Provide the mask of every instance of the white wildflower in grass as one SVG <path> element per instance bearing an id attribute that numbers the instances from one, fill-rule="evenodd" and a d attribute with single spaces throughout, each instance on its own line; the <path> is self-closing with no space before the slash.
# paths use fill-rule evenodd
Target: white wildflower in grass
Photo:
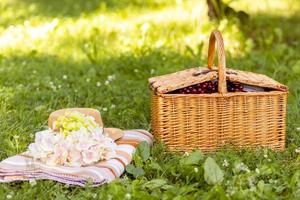
<path id="1" fill-rule="evenodd" d="M 258 174 L 260 174 L 260 170 L 257 168 L 256 167 L 255 172 Z"/>
<path id="2" fill-rule="evenodd" d="M 126 199 L 131 199 L 131 194 L 130 193 L 126 193 L 125 198 Z"/>
<path id="3" fill-rule="evenodd" d="M 19 139 L 19 135 L 14 135 L 14 137 L 13 135 L 14 139 Z"/>
<path id="4" fill-rule="evenodd" d="M 195 174 L 196 172 L 197 174 L 199 170 L 196 166 L 194 169 Z"/>
<path id="5" fill-rule="evenodd" d="M 107 85 L 111 84 L 110 83 L 107 79 L 104 84 Z"/>
<path id="6" fill-rule="evenodd" d="M 140 71 L 138 69 L 134 69 L 134 72 L 137 73 Z"/>
<path id="7" fill-rule="evenodd" d="M 85 116 L 84 114 L 76 112 L 71 112 L 57 118 L 53 125 L 54 125 L 56 131 L 50 129 L 38 132 L 36 134 L 34 143 L 31 143 L 28 148 L 30 154 L 33 158 L 51 166 L 61 165 L 68 166 L 84 166 L 93 164 L 102 160 L 107 160 L 115 156 L 117 147 L 116 143 L 103 132 L 103 128 L 97 125 L 94 118 L 90 116 Z"/>
<path id="8" fill-rule="evenodd" d="M 263 155 L 264 158 L 268 158 L 268 155 L 266 154 Z"/>
<path id="9" fill-rule="evenodd" d="M 249 187 L 255 187 L 255 177 L 253 176 L 251 176 L 247 178 Z"/>
<path id="10" fill-rule="evenodd" d="M 65 80 L 68 78 L 67 75 L 63 75 L 62 79 L 63 78 Z"/>
<path id="11" fill-rule="evenodd" d="M 9 199 L 13 198 L 14 192 L 12 191 L 10 192 L 6 195 L 6 198 Z"/>
<path id="12" fill-rule="evenodd" d="M 109 200 L 113 200 L 113 196 L 110 194 L 108 194 L 106 199 Z"/>
<path id="13" fill-rule="evenodd" d="M 54 84 L 54 82 L 50 81 L 49 84 L 51 89 L 55 91 L 57 88 Z"/>
<path id="14" fill-rule="evenodd" d="M 76 93 L 79 91 L 76 89 L 73 91 Z"/>
<path id="15" fill-rule="evenodd" d="M 155 72 L 155 70 L 153 69 L 152 70 L 151 68 L 150 73 L 152 76 Z"/>
<path id="16" fill-rule="evenodd" d="M 98 81 L 96 84 L 97 87 L 100 87 L 101 85 L 100 81 L 99 83 Z"/>
<path id="17" fill-rule="evenodd" d="M 224 159 L 223 164 L 224 167 L 228 167 L 229 165 L 228 161 L 226 160 L 228 159 Z"/>
<path id="18" fill-rule="evenodd" d="M 37 184 L 35 179 L 31 179 L 30 181 L 29 179 L 29 182 L 32 187 L 36 185 Z"/>
<path id="19" fill-rule="evenodd" d="M 60 85 L 58 85 L 59 90 L 62 86 Z"/>
<path id="20" fill-rule="evenodd" d="M 84 46 L 85 49 L 88 49 L 90 47 L 89 43 L 85 43 Z"/>
<path id="21" fill-rule="evenodd" d="M 87 77 L 86 82 L 90 82 L 90 78 L 88 78 Z"/>
<path id="22" fill-rule="evenodd" d="M 295 150 L 296 153 L 300 153 L 300 148 L 298 148 L 296 149 Z"/>
<path id="23" fill-rule="evenodd" d="M 191 44 L 192 39 L 189 37 L 185 37 L 185 43 L 187 44 Z"/>
<path id="24" fill-rule="evenodd" d="M 150 25 L 147 21 L 146 23 L 144 23 L 141 27 L 142 34 L 146 34 L 148 31 L 150 27 Z"/>
<path id="25" fill-rule="evenodd" d="M 155 44 L 156 48 L 159 48 L 163 46 L 165 42 L 162 40 L 158 40 Z"/>
<path id="26" fill-rule="evenodd" d="M 300 132 L 300 127 L 299 127 L 297 128 L 295 129 Z"/>
<path id="27" fill-rule="evenodd" d="M 113 109 L 117 106 L 114 104 L 112 104 L 111 107 Z"/>
<path id="28" fill-rule="evenodd" d="M 273 161 L 271 159 L 267 159 L 268 163 L 269 162 Z"/>
<path id="29" fill-rule="evenodd" d="M 234 195 L 236 193 L 236 189 L 233 187 L 229 187 L 226 191 L 226 193 L 230 196 Z"/>
<path id="30" fill-rule="evenodd" d="M 184 152 L 184 156 L 189 156 L 190 155 L 189 152 Z"/>
<path id="31" fill-rule="evenodd" d="M 272 184 L 277 184 L 278 182 L 278 180 L 271 179 L 270 178 L 268 182 Z"/>
<path id="32" fill-rule="evenodd" d="M 243 172 L 242 171 L 249 173 L 247 172 L 251 172 L 250 171 L 247 165 L 246 165 L 242 162 L 240 163 L 239 163 L 235 165 L 235 169 L 239 172 Z"/>
<path id="33" fill-rule="evenodd" d="M 111 82 L 111 81 L 115 80 L 115 75 L 109 75 L 107 79 L 107 80 Z"/>
<path id="34" fill-rule="evenodd" d="M 137 40 L 137 45 L 138 47 L 142 47 L 145 41 L 144 39 L 139 39 L 141 40 Z"/>
<path id="35" fill-rule="evenodd" d="M 251 186 L 250 189 L 251 192 L 255 192 L 256 191 L 256 187 L 255 186 Z"/>
<path id="36" fill-rule="evenodd" d="M 104 108 L 101 109 L 106 112 L 108 110 L 105 106 Z"/>

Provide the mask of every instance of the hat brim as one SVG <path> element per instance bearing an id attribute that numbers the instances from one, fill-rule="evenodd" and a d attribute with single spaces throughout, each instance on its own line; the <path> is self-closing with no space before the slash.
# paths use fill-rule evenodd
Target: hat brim
<path id="1" fill-rule="evenodd" d="M 114 140 L 117 140 L 124 136 L 123 130 L 122 130 L 118 128 L 104 128 L 104 132 L 108 134 L 108 136 Z"/>

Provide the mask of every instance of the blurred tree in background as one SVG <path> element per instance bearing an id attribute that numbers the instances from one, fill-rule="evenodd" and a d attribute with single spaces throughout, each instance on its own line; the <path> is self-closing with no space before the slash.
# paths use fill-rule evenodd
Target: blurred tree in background
<path id="1" fill-rule="evenodd" d="M 249 16 L 246 12 L 242 11 L 237 11 L 235 10 L 227 4 L 225 3 L 221 0 L 207 0 L 208 10 L 208 15 L 210 20 L 216 20 L 218 21 L 224 18 L 229 17 L 236 17 L 242 21 L 245 21 L 248 17 Z"/>

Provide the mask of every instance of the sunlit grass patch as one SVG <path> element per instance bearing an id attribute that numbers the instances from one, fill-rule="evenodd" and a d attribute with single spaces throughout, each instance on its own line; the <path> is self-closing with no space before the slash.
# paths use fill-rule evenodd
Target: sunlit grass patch
<path id="1" fill-rule="evenodd" d="M 205 4 L 194 1 L 175 4 L 169 7 L 153 11 L 146 11 L 145 13 L 133 12 L 125 16 L 108 13 L 99 12 L 78 18 L 55 18 L 39 24 L 32 25 L 30 20 L 26 20 L 23 25 L 10 26 L 0 34 L 0 48 L 7 52 L 26 52 L 34 50 L 44 53 L 56 54 L 60 56 L 70 56 L 74 59 L 82 59 L 82 52 L 78 52 L 78 46 L 86 48 L 93 43 L 102 49 L 103 52 L 108 51 L 116 53 L 120 53 L 137 49 L 145 46 L 153 48 L 167 47 L 182 49 L 187 45 L 194 48 L 200 43 L 205 41 L 207 34 L 214 28 L 215 23 L 209 24 L 207 21 Z M 240 46 L 240 34 L 236 25 L 232 24 L 225 20 L 219 28 L 225 32 L 228 31 L 232 36 L 231 41 L 227 38 L 233 48 L 228 51 L 237 51 Z M 68 46 L 69 52 L 65 52 Z M 60 46 L 64 46 L 63 50 Z"/>
<path id="2" fill-rule="evenodd" d="M 237 0 L 235 1 L 229 1 L 233 7 L 238 9 L 239 10 L 246 10 L 248 13 L 253 14 L 265 13 L 274 16 L 288 17 L 297 14 L 299 14 L 299 9 L 300 3 L 299 1 L 289 0 L 283 0 L 285 1 L 279 0 L 264 0 L 262 1 L 258 0 L 252 1 L 254 0 Z"/>

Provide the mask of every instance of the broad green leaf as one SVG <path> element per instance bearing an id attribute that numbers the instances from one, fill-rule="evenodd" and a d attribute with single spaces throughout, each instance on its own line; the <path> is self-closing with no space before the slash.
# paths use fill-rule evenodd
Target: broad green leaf
<path id="1" fill-rule="evenodd" d="M 136 167 L 134 176 L 136 177 L 143 176 L 145 173 L 146 172 L 142 169 L 144 168 L 138 167 Z"/>
<path id="2" fill-rule="evenodd" d="M 131 174 L 133 174 L 135 169 L 135 166 L 132 164 L 128 164 L 126 167 L 126 171 Z"/>
<path id="3" fill-rule="evenodd" d="M 290 181 L 290 185 L 291 187 L 296 186 L 299 181 L 300 173 L 300 171 L 298 170 L 297 170 L 292 177 Z"/>
<path id="4" fill-rule="evenodd" d="M 144 175 L 145 172 L 144 171 L 141 167 L 135 167 L 134 165 L 130 164 L 126 166 L 126 171 L 134 176 L 135 178 L 140 176 Z"/>
<path id="5" fill-rule="evenodd" d="M 180 162 L 181 165 L 194 165 L 199 163 L 199 161 L 203 159 L 203 154 L 198 150 L 197 150 L 193 152 L 189 155 L 181 159 Z"/>
<path id="6" fill-rule="evenodd" d="M 209 157 L 205 160 L 204 167 L 204 178 L 207 183 L 213 185 L 222 182 L 224 177 L 224 173 L 223 172 L 213 158 Z"/>
<path id="7" fill-rule="evenodd" d="M 265 191 L 264 190 L 264 188 L 265 184 L 263 180 L 260 180 L 257 185 L 258 190 L 261 192 Z"/>
<path id="8" fill-rule="evenodd" d="M 167 181 L 163 179 L 154 179 L 150 181 L 145 183 L 144 186 L 145 187 L 151 190 L 152 190 L 156 188 L 161 187 L 165 185 L 166 185 Z"/>
<path id="9" fill-rule="evenodd" d="M 150 163 L 150 166 L 151 168 L 159 171 L 163 171 L 161 167 L 157 162 L 153 161 Z"/>
<path id="10" fill-rule="evenodd" d="M 161 188 L 165 190 L 170 190 L 175 188 L 175 186 L 171 185 L 163 185 Z"/>
<path id="11" fill-rule="evenodd" d="M 150 156 L 150 149 L 149 144 L 145 141 L 141 141 L 143 142 L 140 142 L 136 150 L 136 154 L 137 154 L 141 157 L 143 161 L 146 161 Z"/>
<path id="12" fill-rule="evenodd" d="M 260 173 L 263 175 L 271 175 L 274 171 L 271 165 L 262 165 L 259 169 Z"/>
<path id="13" fill-rule="evenodd" d="M 135 166 L 139 167 L 143 166 L 143 161 L 141 157 L 141 156 L 136 153 L 133 155 L 133 159 Z"/>

